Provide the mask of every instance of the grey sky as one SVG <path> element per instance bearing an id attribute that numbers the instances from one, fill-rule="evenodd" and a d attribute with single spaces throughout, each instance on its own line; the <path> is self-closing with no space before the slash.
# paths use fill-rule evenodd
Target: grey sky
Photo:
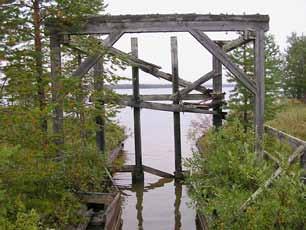
<path id="1" fill-rule="evenodd" d="M 219 13 L 228 14 L 257 14 L 268 14 L 270 17 L 270 32 L 275 35 L 276 41 L 283 51 L 286 46 L 286 38 L 293 32 L 297 32 L 300 36 L 302 33 L 306 34 L 306 0 L 251 0 L 212 0 L 208 1 L 194 0 L 183 1 L 177 0 L 152 0 L 148 1 L 142 0 L 105 0 L 108 4 L 107 13 L 114 14 L 140 14 L 157 13 L 161 14 L 168 13 L 178 13 L 221 14 Z M 209 54 L 187 34 L 178 34 L 179 50 L 180 76 L 188 80 L 194 80 L 201 75 L 210 70 L 210 64 Z M 147 34 L 145 35 L 127 35 L 120 40 L 116 46 L 121 49 L 127 51 L 129 50 L 129 36 L 137 36 L 139 39 L 139 54 L 141 58 L 151 61 L 162 66 L 163 70 L 170 71 L 170 56 L 169 37 L 172 34 Z M 142 82 L 152 82 L 156 83 L 159 81 L 149 81 L 154 77 L 144 77 Z"/>

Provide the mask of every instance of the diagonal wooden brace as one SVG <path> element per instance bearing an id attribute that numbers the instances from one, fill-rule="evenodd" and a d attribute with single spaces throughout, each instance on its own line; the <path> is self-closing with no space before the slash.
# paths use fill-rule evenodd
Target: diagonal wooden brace
<path id="1" fill-rule="evenodd" d="M 204 33 L 201 32 L 201 31 L 190 28 L 189 27 L 189 31 L 192 36 L 201 44 L 213 55 L 220 60 L 220 61 L 242 84 L 254 94 L 256 94 L 256 86 L 247 76 L 240 68 L 235 65 L 222 48 L 221 48 Z"/>

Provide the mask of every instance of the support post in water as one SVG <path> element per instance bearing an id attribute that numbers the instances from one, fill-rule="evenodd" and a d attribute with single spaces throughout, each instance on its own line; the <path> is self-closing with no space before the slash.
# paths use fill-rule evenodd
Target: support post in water
<path id="1" fill-rule="evenodd" d="M 222 65 L 220 61 L 214 56 L 213 57 L 213 72 L 215 73 L 213 79 L 213 93 L 217 94 L 221 94 L 222 92 Z M 217 114 L 214 114 L 213 117 L 213 124 L 215 128 L 221 127 L 222 125 L 222 108 L 220 102 L 218 103 L 216 103 L 213 110 L 217 112 Z M 218 98 L 217 100 L 219 100 Z"/>
<path id="2" fill-rule="evenodd" d="M 105 153 L 106 142 L 105 141 L 105 110 L 103 98 L 103 93 L 104 81 L 103 76 L 104 72 L 103 65 L 103 60 L 102 58 L 98 60 L 98 61 L 94 67 L 94 85 L 96 93 L 97 93 L 98 97 L 95 102 L 95 107 L 99 114 L 97 114 L 95 118 L 96 124 L 98 128 L 96 132 L 96 142 L 97 148 L 101 153 Z"/>
<path id="3" fill-rule="evenodd" d="M 264 81 L 265 69 L 264 62 L 265 64 L 264 45 L 264 41 L 265 37 L 264 32 L 263 30 L 260 30 L 256 31 L 256 37 L 254 49 L 255 51 L 255 66 L 256 88 L 256 94 L 255 105 L 256 103 L 255 112 L 255 122 L 256 140 L 255 149 L 257 156 L 258 159 L 263 159 L 263 145 L 264 123 L 264 102 L 265 98 Z"/>
<path id="4" fill-rule="evenodd" d="M 183 174 L 182 174 L 181 153 L 181 139 L 180 118 L 180 112 L 175 112 L 173 113 L 174 121 L 174 136 L 175 158 L 175 173 L 174 173 L 176 178 L 182 178 Z M 173 100 L 173 104 L 179 104 L 180 100 L 179 89 L 178 58 L 177 41 L 177 37 L 171 37 L 171 54 L 172 72 L 173 78 L 172 82 L 173 90 L 173 95 L 176 95 Z"/>
<path id="5" fill-rule="evenodd" d="M 134 110 L 134 126 L 135 158 L 135 164 L 136 166 L 132 174 L 132 179 L 133 183 L 144 180 L 144 177 L 142 161 L 142 156 L 141 135 L 141 127 L 140 108 L 136 106 L 133 110 Z M 132 72 L 133 94 L 135 104 L 140 103 L 139 81 L 139 68 L 137 67 L 132 67 Z M 138 57 L 138 43 L 137 38 L 131 38 L 131 47 L 132 55 L 136 57 Z"/>

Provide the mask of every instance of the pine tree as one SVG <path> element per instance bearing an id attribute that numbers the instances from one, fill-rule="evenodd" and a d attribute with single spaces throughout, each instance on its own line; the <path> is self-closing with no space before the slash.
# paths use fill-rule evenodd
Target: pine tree
<path id="1" fill-rule="evenodd" d="M 276 111 L 277 105 L 277 99 L 280 95 L 280 91 L 282 71 L 282 61 L 280 52 L 279 48 L 276 44 L 273 36 L 269 34 L 265 38 L 265 119 L 267 120 L 271 119 L 274 115 Z M 254 95 L 245 88 L 241 83 L 237 82 L 234 89 L 231 91 L 230 98 L 229 106 L 231 113 L 241 121 L 244 125 L 245 129 L 252 124 L 254 117 L 253 110 L 254 112 Z M 254 81 L 254 57 L 253 44 L 248 43 L 242 47 L 235 49 L 231 54 L 232 58 L 237 64 L 247 75 L 250 79 Z M 228 81 L 234 82 L 233 77 Z"/>
<path id="2" fill-rule="evenodd" d="M 302 99 L 306 100 L 306 36 L 298 36 L 293 32 L 288 39 L 289 46 L 286 51 L 286 63 L 284 79 L 284 91 L 287 96 L 293 98 Z"/>

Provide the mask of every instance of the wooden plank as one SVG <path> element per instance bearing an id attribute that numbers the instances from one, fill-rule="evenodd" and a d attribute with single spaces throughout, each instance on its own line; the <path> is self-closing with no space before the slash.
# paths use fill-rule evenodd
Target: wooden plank
<path id="1" fill-rule="evenodd" d="M 175 162 L 175 175 L 178 176 L 180 175 L 182 171 L 181 154 L 181 133 L 180 116 L 180 112 L 174 112 L 173 114 L 174 136 L 174 140 Z M 172 36 L 174 37 L 169 38 L 171 39 L 171 56 L 172 74 L 173 78 L 172 83 L 172 91 L 173 95 L 178 94 L 179 97 L 179 82 L 178 61 L 178 56 L 177 37 Z M 173 104 L 175 105 L 179 105 L 180 101 L 178 96 L 173 99 Z"/>
<path id="2" fill-rule="evenodd" d="M 87 59 L 83 62 L 81 64 L 78 68 L 78 69 L 73 72 L 72 75 L 73 76 L 79 77 L 83 77 L 97 62 L 101 57 L 101 53 L 97 53 L 95 54 L 90 56 L 86 58 Z M 105 39 L 103 43 L 104 44 L 104 48 L 106 47 L 110 47 L 122 36 L 123 32 L 121 31 L 115 30 L 109 34 L 108 38 Z"/>
<path id="3" fill-rule="evenodd" d="M 213 55 L 220 60 L 223 65 L 248 89 L 254 94 L 256 94 L 256 86 L 241 69 L 235 65 L 227 54 L 216 44 L 205 34 L 198 30 L 191 28 L 190 27 L 189 31 L 192 36 L 201 44 Z"/>
<path id="4" fill-rule="evenodd" d="M 196 217 L 199 222 L 199 226 L 201 230 L 206 230 L 210 229 L 208 227 L 208 223 L 206 217 L 202 214 L 197 212 Z"/>
<path id="5" fill-rule="evenodd" d="M 133 108 L 134 116 L 134 133 L 135 155 L 135 166 L 133 174 L 133 181 L 143 180 L 142 158 L 142 153 L 141 132 L 141 124 L 140 109 L 139 107 L 135 107 Z M 137 104 L 140 102 L 139 81 L 139 69 L 136 67 L 132 67 L 132 72 L 133 94 L 133 98 L 135 103 Z M 131 51 L 133 56 L 137 58 L 138 56 L 138 43 L 137 38 L 131 38 Z"/>
<path id="6" fill-rule="evenodd" d="M 60 77 L 61 75 L 61 54 L 60 37 L 53 33 L 50 37 L 50 52 L 51 72 L 51 76 L 52 84 L 51 88 L 52 98 L 52 102 L 54 106 L 53 115 L 53 123 L 52 127 L 53 127 L 54 142 L 56 146 L 58 154 L 60 155 L 61 149 L 64 142 L 64 136 L 63 129 L 64 125 L 63 104 L 63 95 L 61 95 L 62 89 L 62 85 Z"/>
<path id="7" fill-rule="evenodd" d="M 103 204 L 108 205 L 113 201 L 115 194 L 113 193 L 109 193 L 91 192 L 78 192 L 77 194 L 84 203 L 99 204 Z"/>
<path id="8" fill-rule="evenodd" d="M 264 128 L 265 128 L 265 132 L 277 138 L 282 142 L 288 143 L 293 149 L 294 149 L 300 146 L 301 145 L 306 145 L 306 141 L 300 139 L 286 133 L 270 126 L 269 125 L 265 125 Z"/>
<path id="9" fill-rule="evenodd" d="M 267 181 L 250 196 L 243 204 L 240 208 L 239 210 L 240 212 L 245 211 L 245 210 L 250 204 L 252 202 L 266 189 L 280 176 L 283 170 L 281 167 L 278 167 L 278 168 Z M 288 164 L 289 166 L 293 164 L 296 160 L 297 159 L 302 155 L 306 148 L 306 145 L 302 145 L 298 147 L 294 152 L 288 159 Z"/>
<path id="10" fill-rule="evenodd" d="M 202 86 L 200 85 L 202 84 L 213 78 L 213 76 L 216 74 L 212 71 L 204 75 L 195 81 L 191 84 L 186 87 L 180 91 L 179 91 L 178 95 L 182 96 L 186 95 L 193 90 L 198 86 Z"/>
<path id="11" fill-rule="evenodd" d="M 118 102 L 120 105 L 126 106 L 137 107 L 147 109 L 157 110 L 161 111 L 176 112 L 187 112 L 194 113 L 211 114 L 215 114 L 215 112 L 213 111 L 206 110 L 197 108 L 197 106 L 193 105 L 186 105 L 182 104 L 176 105 L 170 104 L 166 104 L 154 102 L 144 102 L 136 103 L 132 101 L 122 101 L 122 100 Z"/>
<path id="12" fill-rule="evenodd" d="M 115 28 L 119 28 L 128 33 L 153 32 L 187 32 L 189 26 L 199 30 L 206 31 L 241 31 L 262 29 L 266 31 L 269 29 L 269 16 L 256 14 L 254 15 L 227 15 L 223 14 L 217 15 L 208 14 L 204 15 L 196 14 L 150 14 L 146 15 L 114 15 L 92 16 L 84 19 L 84 26 L 79 26 L 77 30 L 69 25 L 59 28 L 56 24 L 56 20 L 49 20 L 47 23 L 48 30 L 61 30 L 62 33 L 77 34 L 104 34 L 111 33 Z"/>
<path id="13" fill-rule="evenodd" d="M 157 169 L 147 166 L 143 165 L 143 170 L 148 173 L 158 176 L 165 178 L 174 178 L 174 175 L 171 174 Z"/>
<path id="14" fill-rule="evenodd" d="M 215 74 L 213 78 L 213 93 L 217 94 L 221 94 L 222 92 L 222 65 L 220 61 L 214 56 L 213 57 L 213 70 Z M 223 125 L 222 124 L 222 102 L 219 101 L 221 100 L 214 100 L 212 101 L 216 103 L 213 110 L 218 114 L 213 115 L 213 123 L 214 127 L 218 128 Z"/>
<path id="15" fill-rule="evenodd" d="M 256 140 L 255 149 L 258 159 L 263 159 L 263 146 L 264 136 L 263 138 L 264 130 L 264 112 L 265 90 L 265 78 L 265 49 L 264 44 L 265 38 L 264 31 L 261 30 L 256 32 L 256 37 L 254 49 L 255 51 L 255 67 L 256 85 L 255 108 L 255 124 Z"/>
<path id="16" fill-rule="evenodd" d="M 240 37 L 236 39 L 226 43 L 222 46 L 222 48 L 225 52 L 229 52 L 237 48 L 254 40 L 254 39 L 252 36 L 251 38 L 249 37 L 246 38 L 245 36 L 240 36 Z"/>
<path id="17" fill-rule="evenodd" d="M 95 108 L 101 113 L 95 117 L 96 127 L 97 125 L 96 136 L 96 144 L 97 148 L 101 153 L 105 153 L 106 144 L 105 135 L 105 110 L 104 101 L 98 98 L 95 102 Z M 103 94 L 104 79 L 103 74 L 104 74 L 103 61 L 101 57 L 97 62 L 94 67 L 94 88 L 97 93 L 98 91 L 98 95 Z"/>
<path id="18" fill-rule="evenodd" d="M 119 213 L 118 210 L 119 209 L 121 208 L 121 203 L 120 205 L 121 196 L 118 192 L 116 196 L 111 203 L 107 208 L 104 214 L 105 214 L 106 218 L 105 221 L 104 229 L 108 230 L 112 230 L 115 225 L 116 225 L 116 221 Z"/>
<path id="19" fill-rule="evenodd" d="M 168 101 L 173 100 L 173 95 L 171 94 L 154 94 L 150 95 L 140 95 L 140 100 L 143 101 Z M 204 94 L 188 94 L 186 95 L 180 95 L 180 99 L 183 100 L 209 100 L 213 98 L 209 96 Z M 122 100 L 131 100 L 133 96 L 127 95 L 123 95 L 121 96 Z"/>
<path id="20" fill-rule="evenodd" d="M 121 151 L 123 150 L 124 145 L 122 142 L 119 146 L 114 149 L 108 154 L 108 158 L 107 160 L 108 164 L 110 164 L 111 165 L 118 156 Z"/>

